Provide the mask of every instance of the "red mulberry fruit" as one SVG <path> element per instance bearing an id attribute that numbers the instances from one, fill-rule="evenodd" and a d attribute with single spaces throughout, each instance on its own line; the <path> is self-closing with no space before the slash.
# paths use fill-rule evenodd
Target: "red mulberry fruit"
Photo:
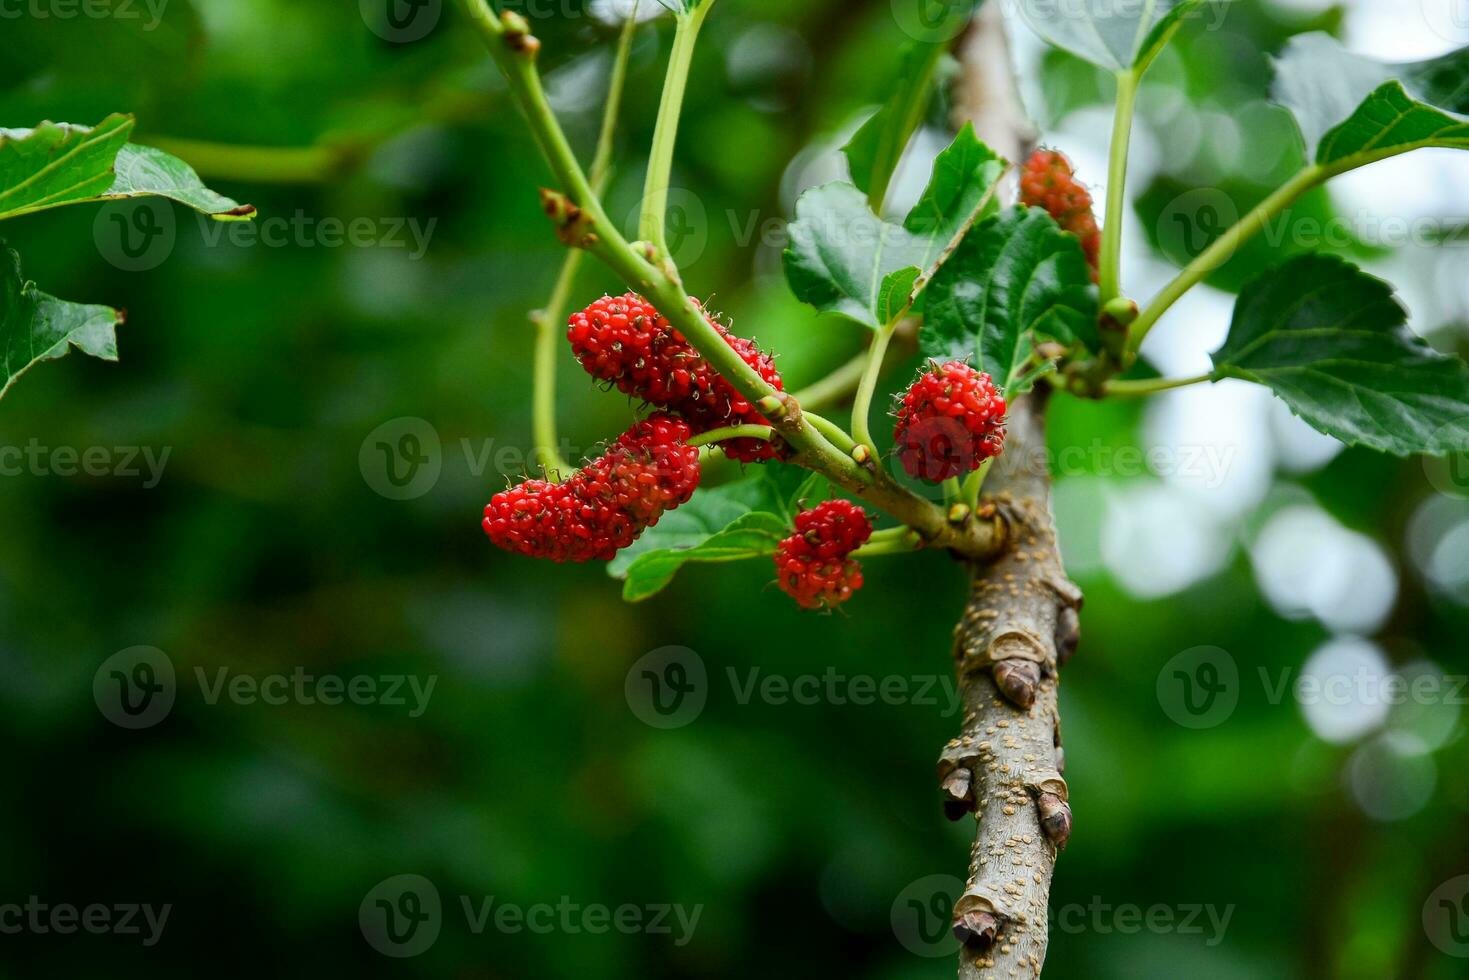
<path id="1" fill-rule="evenodd" d="M 496 495 L 485 509 L 483 527 L 493 544 L 511 552 L 561 562 L 608 561 L 666 513 L 688 501 L 700 480 L 698 450 L 685 444 L 692 434 L 687 422 L 661 413 L 639 422 L 617 439 L 604 455 L 591 462 L 561 484 L 532 479 Z"/>
<path id="2" fill-rule="evenodd" d="M 604 297 L 569 318 L 568 338 L 579 362 L 594 378 L 614 384 L 619 390 L 686 418 L 696 433 L 742 424 L 768 424 L 755 407 L 740 395 L 649 302 L 633 292 L 619 297 Z M 710 323 L 739 356 L 777 390 L 783 390 L 783 382 L 771 359 L 749 340 L 731 335 L 725 327 L 710 318 Z M 775 459 L 781 454 L 783 443 L 737 438 L 719 444 L 729 457 L 748 462 Z"/>
<path id="3" fill-rule="evenodd" d="M 968 473 L 1003 451 L 1006 403 L 987 374 L 978 371 L 963 362 L 950 361 L 920 376 L 902 397 L 895 434 L 899 457 L 908 475 L 935 483 Z"/>
<path id="4" fill-rule="evenodd" d="M 871 537 L 871 523 L 862 508 L 846 500 L 832 500 L 800 513 L 795 520 L 795 533 L 781 542 L 774 556 L 780 588 L 795 599 L 805 609 L 829 609 L 844 602 L 863 585 L 860 563 L 848 556 Z"/>
<path id="5" fill-rule="evenodd" d="M 1075 179 L 1072 164 L 1062 153 L 1048 150 L 1036 150 L 1028 162 L 1021 176 L 1021 200 L 1024 205 L 1044 208 L 1063 229 L 1076 235 L 1080 240 L 1095 282 L 1097 276 L 1101 239 L 1100 230 L 1093 211 L 1093 200 L 1088 190 Z"/>

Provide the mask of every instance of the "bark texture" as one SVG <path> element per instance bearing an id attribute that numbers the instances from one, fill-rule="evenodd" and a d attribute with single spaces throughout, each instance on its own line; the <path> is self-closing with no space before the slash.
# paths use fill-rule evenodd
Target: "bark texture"
<path id="1" fill-rule="evenodd" d="M 1063 572 L 1050 510 L 1050 482 L 1045 458 L 1043 393 L 1021 398 L 1011 413 L 1009 446 L 989 479 L 989 500 L 1003 513 L 1010 528 L 1009 547 L 995 562 L 974 567 L 970 598 L 955 633 L 954 658 L 965 708 L 961 733 L 945 747 L 937 770 L 950 817 L 974 813 L 976 830 L 966 889 L 954 907 L 954 930 L 964 944 L 959 978 L 1039 977 L 1047 949 L 1047 907 L 1056 854 L 1070 839 L 1071 815 L 1064 778 L 1057 696 L 1059 665 L 1076 648 L 1081 593 Z"/>
<path id="2" fill-rule="evenodd" d="M 965 708 L 961 733 L 946 746 L 937 768 L 947 815 L 956 820 L 972 812 L 977 826 L 966 889 L 954 906 L 954 931 L 962 943 L 959 980 L 1040 977 L 1048 944 L 1048 902 L 1056 856 L 1070 838 L 1072 818 L 1065 781 L 1058 701 L 1058 669 L 1077 647 L 1082 596 L 1062 568 L 1050 504 L 1051 488 L 1045 433 L 1046 390 L 1040 389 L 1011 406 L 1006 449 L 986 481 L 986 504 L 1000 511 L 1008 528 L 1006 547 L 996 561 L 973 565 L 970 597 L 955 632 L 954 659 Z M 1020 104 L 999 4 L 988 3 L 958 46 L 962 70 L 954 91 L 957 122 L 972 121 L 980 136 L 1013 162 L 1025 161 L 1037 137 Z"/>

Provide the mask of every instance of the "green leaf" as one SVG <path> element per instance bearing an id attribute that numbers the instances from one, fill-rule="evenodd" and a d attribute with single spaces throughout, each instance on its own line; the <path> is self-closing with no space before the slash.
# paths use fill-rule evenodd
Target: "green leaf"
<path id="1" fill-rule="evenodd" d="M 218 220 L 245 220 L 253 217 L 256 209 L 250 205 L 242 205 L 207 188 L 193 169 L 181 160 L 157 148 L 129 144 L 119 151 L 115 162 L 116 179 L 102 198 L 111 200 L 149 196 L 159 196 L 181 203 Z"/>
<path id="2" fill-rule="evenodd" d="M 976 138 L 968 124 L 935 161 L 933 172 L 924 194 L 902 226 L 883 220 L 873 213 L 860 189 L 846 182 L 831 183 L 807 190 L 797 202 L 797 218 L 790 226 L 790 244 L 784 256 L 787 277 L 795 296 L 824 312 L 839 312 L 874 329 L 885 325 L 913 299 L 976 217 L 991 208 L 999 178 L 1004 172 L 1004 162 Z"/>
<path id="3" fill-rule="evenodd" d="M 625 579 L 624 598 L 636 602 L 662 590 L 686 562 L 731 561 L 771 554 L 779 541 L 790 533 L 798 501 L 817 497 L 825 481 L 796 467 L 763 467 L 740 482 L 698 491 L 688 504 L 667 514 L 608 565 L 609 574 Z"/>
<path id="4" fill-rule="evenodd" d="M 936 67 L 955 33 L 950 27 L 969 19 L 975 0 L 965 1 L 947 4 L 931 34 L 911 42 L 903 49 L 899 75 L 887 100 L 859 129 L 843 149 L 847 158 L 853 183 L 866 194 L 873 211 L 879 210 L 893 175 L 912 136 L 920 124 L 931 96 Z"/>
<path id="5" fill-rule="evenodd" d="M 132 116 L 111 115 L 95 128 L 45 122 L 34 129 L 0 129 L 0 219 L 77 203 L 162 195 L 221 220 L 237 220 L 252 217 L 255 210 L 209 190 L 187 164 L 159 149 L 128 144 L 134 124 Z"/>
<path id="6" fill-rule="evenodd" d="M 1469 86 L 1463 83 L 1469 68 L 1469 47 L 1424 62 L 1391 64 L 1353 54 L 1328 34 L 1316 33 L 1293 38 L 1277 61 L 1273 98 L 1293 111 L 1307 143 L 1308 150 L 1318 164 L 1344 170 L 1423 147 L 1469 148 Z"/>
<path id="7" fill-rule="evenodd" d="M 1098 298 L 1079 239 L 1063 230 L 1041 209 L 1016 207 L 977 224 L 929 286 L 920 341 L 924 354 L 937 359 L 973 360 L 1010 396 L 1025 391 L 1025 364 L 1032 354 L 1036 335 L 1095 350 L 1100 346 L 1097 334 Z"/>
<path id="8" fill-rule="evenodd" d="M 1333 256 L 1313 255 L 1297 258 L 1268 273 L 1241 291 L 1227 342 L 1213 355 L 1216 381 L 1230 376 L 1267 385 L 1310 425 L 1350 445 L 1362 445 L 1398 455 L 1417 453 L 1440 455 L 1469 450 L 1469 367 L 1459 358 L 1440 354 L 1406 327 L 1407 311 L 1397 302 L 1390 285 Z"/>
<path id="9" fill-rule="evenodd" d="M 622 596 L 628 602 L 637 602 L 656 594 L 666 587 L 685 564 L 692 562 L 726 562 L 752 559 L 773 554 L 782 539 L 790 534 L 790 526 L 774 514 L 763 511 L 755 511 L 739 517 L 724 529 L 710 535 L 691 547 L 678 550 L 662 550 L 645 553 L 633 561 L 627 569 Z"/>
<path id="10" fill-rule="evenodd" d="M 114 179 L 113 165 L 119 151 L 126 143 L 133 125 L 131 116 L 111 115 L 95 128 L 45 122 L 34 129 L 0 129 L 0 219 L 99 197 L 112 186 Z"/>
<path id="11" fill-rule="evenodd" d="M 1168 41 L 1183 19 L 1200 8 L 1205 0 L 1134 0 L 1130 2 L 1115 0 L 1074 0 L 1059 10 L 1056 0 L 1020 0 L 1019 9 L 1023 18 L 1046 41 L 1114 73 L 1120 73 L 1150 62 Z"/>
<path id="12" fill-rule="evenodd" d="M 108 307 L 70 303 L 40 292 L 22 277 L 19 256 L 14 250 L 0 246 L 0 353 L 3 357 L 0 397 L 4 395 L 18 378 L 37 362 L 62 357 L 74 346 L 85 353 L 110 361 L 117 361 L 115 328 L 124 321 L 121 313 Z"/>

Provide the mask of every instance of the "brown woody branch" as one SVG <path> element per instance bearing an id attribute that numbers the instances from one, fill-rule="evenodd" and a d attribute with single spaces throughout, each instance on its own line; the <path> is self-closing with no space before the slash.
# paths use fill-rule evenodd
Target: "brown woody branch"
<path id="1" fill-rule="evenodd" d="M 1048 901 L 1056 857 L 1069 841 L 1073 820 L 1066 787 L 1058 705 L 1058 670 L 1079 644 L 1080 590 L 1064 575 L 1051 509 L 1051 483 L 1046 446 L 1045 413 L 1048 389 L 1041 388 L 1012 405 L 1005 453 L 998 459 L 986 483 L 986 497 L 1003 515 L 1010 530 L 1004 552 L 993 562 L 972 565 L 971 595 L 955 634 L 955 665 L 965 710 L 960 734 L 946 746 L 937 768 L 947 814 L 955 820 L 974 813 L 976 828 L 967 883 L 953 910 L 954 932 L 962 943 L 959 979 L 1040 977 L 1048 945 Z M 1012 161 L 1024 160 L 1036 136 L 1020 105 L 999 5 L 988 3 L 976 17 L 959 48 L 962 71 L 954 90 L 957 122 L 972 121 L 981 137 Z"/>

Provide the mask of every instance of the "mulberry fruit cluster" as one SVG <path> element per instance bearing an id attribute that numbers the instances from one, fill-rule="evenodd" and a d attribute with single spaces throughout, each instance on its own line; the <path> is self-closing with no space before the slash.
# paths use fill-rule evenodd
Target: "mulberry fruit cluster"
<path id="1" fill-rule="evenodd" d="M 1093 200 L 1088 190 L 1075 179 L 1073 167 L 1067 157 L 1057 151 L 1036 150 L 1027 163 L 1021 176 L 1021 200 L 1024 205 L 1044 208 L 1063 229 L 1077 235 L 1096 281 L 1101 241 L 1101 235 L 1093 210 Z"/>
<path id="2" fill-rule="evenodd" d="M 687 502 L 700 483 L 699 450 L 686 444 L 693 432 L 686 421 L 661 413 L 637 423 L 614 442 L 605 453 L 561 484 L 532 479 L 494 496 L 484 513 L 483 527 L 492 542 L 503 549 L 531 557 L 566 562 L 609 560 L 667 512 Z"/>
<path id="3" fill-rule="evenodd" d="M 846 500 L 832 500 L 802 512 L 795 518 L 795 532 L 780 543 L 774 556 L 780 588 L 795 599 L 805 609 L 828 609 L 844 603 L 863 583 L 860 562 L 848 556 L 870 538 L 872 531 L 870 521 L 862 508 Z"/>
<path id="4" fill-rule="evenodd" d="M 960 361 L 934 366 L 915 381 L 902 398 L 895 433 L 898 455 L 909 476 L 935 483 L 966 474 L 1003 451 L 1006 403 L 989 376 Z"/>
<path id="5" fill-rule="evenodd" d="M 651 304 L 633 292 L 622 296 L 602 298 L 569 318 L 568 337 L 577 360 L 593 377 L 612 384 L 625 393 L 672 412 L 688 421 L 695 433 L 741 424 L 767 424 L 758 410 L 739 394 Z M 772 359 L 749 340 L 731 335 L 725 327 L 710 318 L 709 322 L 736 353 L 776 390 L 783 390 L 783 383 Z M 718 444 L 732 458 L 749 463 L 778 458 L 783 444 L 755 439 L 733 439 Z"/>

